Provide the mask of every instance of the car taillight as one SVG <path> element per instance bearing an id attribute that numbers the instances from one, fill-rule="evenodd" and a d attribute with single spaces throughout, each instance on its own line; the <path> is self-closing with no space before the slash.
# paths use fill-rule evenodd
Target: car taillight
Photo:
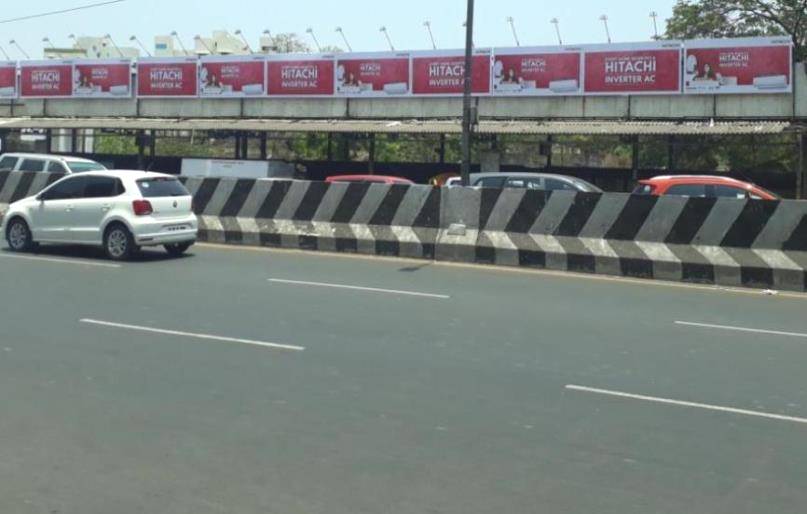
<path id="1" fill-rule="evenodd" d="M 149 215 L 153 213 L 153 208 L 151 204 L 148 200 L 133 200 L 133 211 L 136 216 L 142 216 Z"/>

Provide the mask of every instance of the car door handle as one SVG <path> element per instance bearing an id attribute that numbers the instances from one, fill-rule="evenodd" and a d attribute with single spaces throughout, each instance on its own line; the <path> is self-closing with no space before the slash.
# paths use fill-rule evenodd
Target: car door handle
<path id="1" fill-rule="evenodd" d="M 71 212 L 74 208 L 76 206 L 72 205 L 67 205 L 65 209 L 66 212 Z"/>
<path id="2" fill-rule="evenodd" d="M 103 212 L 107 212 L 111 209 L 111 205 L 107 204 L 103 205 L 102 205 L 101 209 Z"/>

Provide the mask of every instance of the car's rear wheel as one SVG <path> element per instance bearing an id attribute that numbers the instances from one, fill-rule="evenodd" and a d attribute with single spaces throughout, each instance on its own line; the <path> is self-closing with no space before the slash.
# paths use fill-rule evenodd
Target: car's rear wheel
<path id="1" fill-rule="evenodd" d="M 106 230 L 104 238 L 104 250 L 108 258 L 118 261 L 128 260 L 135 251 L 138 251 L 133 237 L 127 228 L 120 224 L 114 224 Z"/>
<path id="2" fill-rule="evenodd" d="M 23 252 L 32 250 L 35 245 L 33 241 L 31 232 L 26 222 L 18 217 L 9 222 L 6 235 L 6 239 L 9 246 L 14 252 Z"/>
<path id="3" fill-rule="evenodd" d="M 192 242 L 187 242 L 183 243 L 177 243 L 163 245 L 165 249 L 171 256 L 178 257 L 184 254 L 193 244 Z"/>

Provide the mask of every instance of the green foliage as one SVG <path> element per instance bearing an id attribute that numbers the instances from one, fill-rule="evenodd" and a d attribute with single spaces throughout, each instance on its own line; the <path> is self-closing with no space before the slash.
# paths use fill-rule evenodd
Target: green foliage
<path id="1" fill-rule="evenodd" d="M 100 134 L 95 137 L 94 146 L 94 151 L 99 154 L 116 155 L 136 155 L 138 151 L 134 136 L 107 134 Z"/>

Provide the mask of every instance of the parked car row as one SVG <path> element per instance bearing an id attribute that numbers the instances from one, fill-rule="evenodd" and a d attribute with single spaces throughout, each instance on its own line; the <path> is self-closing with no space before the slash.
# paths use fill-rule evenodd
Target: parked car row
<path id="1" fill-rule="evenodd" d="M 760 200 L 778 200 L 777 195 L 757 185 L 722 176 L 704 175 L 681 175 L 677 176 L 662 176 L 640 181 L 632 194 L 658 196 L 678 196 L 712 198 L 736 198 Z M 485 188 L 517 188 L 548 191 L 572 191 L 594 193 L 603 192 L 600 188 L 584 180 L 574 177 L 557 174 L 522 172 L 497 172 L 493 173 L 475 173 L 470 175 L 470 186 Z M 106 170 L 103 165 L 92 160 L 69 156 L 17 153 L 0 154 L 0 171 L 55 172 L 69 174 Z M 396 176 L 361 174 L 332 175 L 325 180 L 329 183 L 370 183 L 412 185 L 412 180 Z M 461 185 L 461 177 L 447 173 L 442 173 L 429 180 L 431 185 L 446 187 Z"/>
<path id="2" fill-rule="evenodd" d="M 763 200 L 779 200 L 777 195 L 759 186 L 727 177 L 706 175 L 682 175 L 678 176 L 662 176 L 640 181 L 633 193 L 637 195 L 698 197 L 705 198 L 733 198 Z M 475 173 L 470 175 L 470 183 L 471 187 L 492 188 L 517 188 L 548 191 L 572 191 L 592 193 L 603 192 L 600 188 L 584 180 L 574 177 L 556 174 L 521 172 L 498 172 L 494 173 Z M 409 184 L 415 183 L 410 180 L 398 177 L 378 175 L 337 175 L 326 178 L 329 183 L 347 182 L 360 183 Z M 431 185 L 446 187 L 461 186 L 461 177 L 442 174 L 435 177 L 430 181 Z"/>

